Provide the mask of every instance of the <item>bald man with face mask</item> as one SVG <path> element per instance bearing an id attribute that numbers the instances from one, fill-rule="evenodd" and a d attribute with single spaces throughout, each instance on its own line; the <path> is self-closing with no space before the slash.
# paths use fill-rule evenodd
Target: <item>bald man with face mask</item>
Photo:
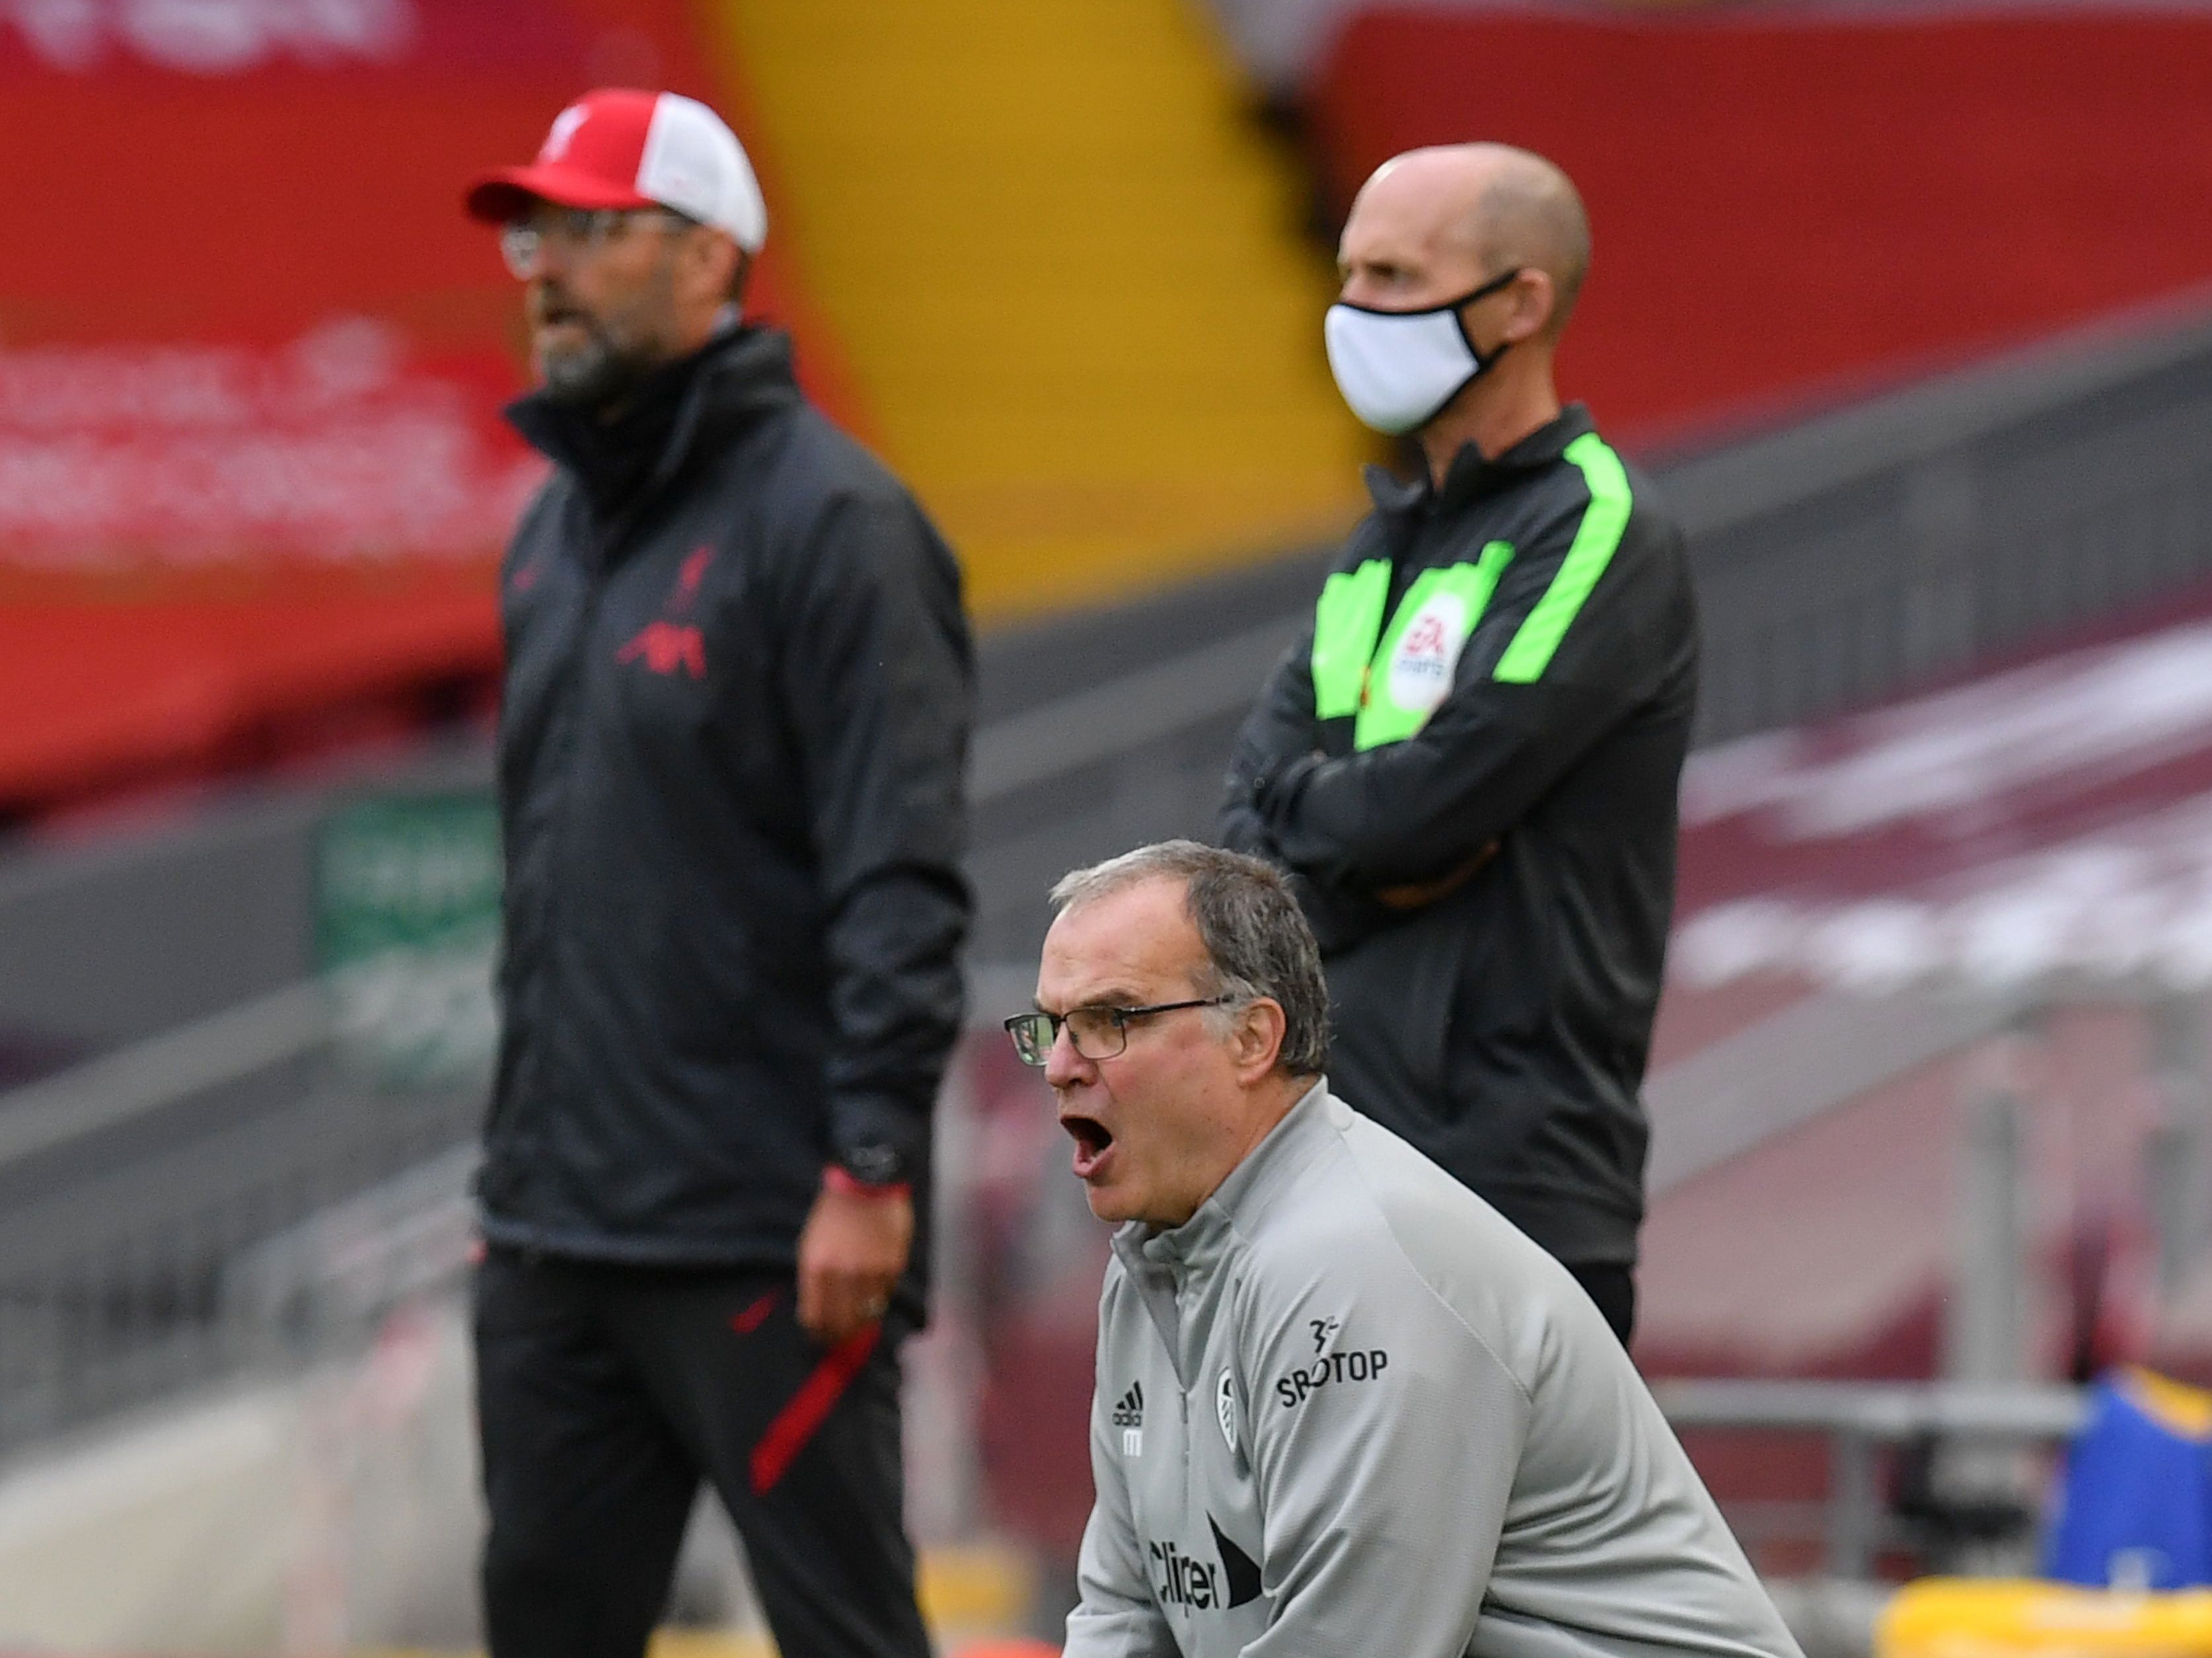
<path id="1" fill-rule="evenodd" d="M 1223 842 L 1290 869 L 1322 947 L 1333 1005 L 1331 1086 L 1480 1194 L 1571 1270 L 1625 1342 L 1631 1333 L 1647 1123 L 1639 1099 L 1674 887 L 1677 786 L 1694 707 L 1698 638 L 1681 538 L 1579 405 L 1560 404 L 1553 363 L 1589 265 L 1589 226 L 1571 180 L 1544 158 L 1498 144 L 1466 144 L 1411 151 L 1383 165 L 1359 192 L 1340 243 L 1342 294 L 1323 324 L 1330 364 L 1349 406 L 1376 431 L 1408 437 L 1419 467 L 1410 479 L 1369 468 L 1374 509 L 1354 531 L 1318 600 L 1312 628 L 1276 667 L 1237 741 L 1220 827 Z"/>

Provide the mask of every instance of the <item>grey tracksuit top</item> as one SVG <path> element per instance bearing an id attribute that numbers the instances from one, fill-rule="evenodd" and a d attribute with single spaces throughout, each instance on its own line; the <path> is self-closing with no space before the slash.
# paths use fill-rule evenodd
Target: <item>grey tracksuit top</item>
<path id="1" fill-rule="evenodd" d="M 1569 1274 L 1489 1206 L 1399 1138 L 1328 1093 L 1315 1086 L 1184 1226 L 1157 1234 L 1134 1222 L 1117 1232 L 1102 1297 L 1091 1443 L 1097 1495 L 1079 1559 L 1081 1602 L 1068 1619 L 1066 1658 L 1297 1655 L 1297 1658 L 1798 1658 L 1798 1650 L 1618 1341 Z"/>

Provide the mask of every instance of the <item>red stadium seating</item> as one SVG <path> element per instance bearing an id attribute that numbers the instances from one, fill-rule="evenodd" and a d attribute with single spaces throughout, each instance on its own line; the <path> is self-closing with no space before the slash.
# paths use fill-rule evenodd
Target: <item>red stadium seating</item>
<path id="1" fill-rule="evenodd" d="M 1694 756 L 1685 780 L 1679 919 L 1656 1068 L 1665 1068 L 1819 985 L 1853 994 L 2019 998 L 2047 1004 L 2027 1088 L 2048 1134 L 2063 1134 L 2069 1191 L 2039 1213 L 2055 1305 L 2085 1246 L 2116 1253 L 2105 1270 L 2124 1280 L 2148 1219 L 2140 1160 L 2160 1112 L 2144 1007 L 2161 994 L 2200 998 L 2212 961 L 2212 588 L 2202 588 L 2092 633 L 1932 692 L 1838 722 L 1747 739 Z M 1794 1128 L 1660 1195 L 1646 1233 L 1644 1362 L 1662 1372 L 1928 1375 L 1951 1263 L 1963 1106 L 1980 1073 L 1956 1051 Z M 2212 1268 L 2203 1282 L 2153 1313 L 2125 1357 L 2155 1356 L 2195 1377 L 2212 1363 Z M 2079 1333 L 2068 1314 L 2041 1330 L 2047 1362 L 2062 1366 Z"/>
<path id="2" fill-rule="evenodd" d="M 0 147 L 9 156 L 10 232 L 0 238 L 0 814 L 34 812 L 89 793 L 324 747 L 486 697 L 499 660 L 491 565 L 535 464 L 496 412 L 521 384 L 518 296 L 486 231 L 460 215 L 461 186 L 481 166 L 529 157 L 561 104 L 594 82 L 665 84 L 705 97 L 747 125 L 679 0 L 416 0 L 400 8 L 363 2 L 318 8 L 93 8 L 0 24 Z M 850 424 L 857 412 L 820 328 L 795 297 L 787 257 L 774 237 L 753 290 L 753 308 L 796 323 L 811 387 Z"/>

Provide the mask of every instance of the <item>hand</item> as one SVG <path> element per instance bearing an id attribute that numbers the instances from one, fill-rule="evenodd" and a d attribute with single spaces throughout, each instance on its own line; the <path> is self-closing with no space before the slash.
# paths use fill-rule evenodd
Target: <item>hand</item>
<path id="1" fill-rule="evenodd" d="M 1459 888 L 1496 854 L 1499 843 L 1494 839 L 1478 850 L 1468 862 L 1442 878 L 1430 882 L 1405 884 L 1377 888 L 1374 894 L 1377 901 L 1394 910 L 1409 911 L 1423 907 Z"/>
<path id="2" fill-rule="evenodd" d="M 832 1346 L 881 1318 L 906 1265 L 914 1236 L 912 1198 L 902 1188 L 875 1193 L 837 1190 L 825 1185 L 815 1200 L 799 1240 L 797 1320 L 818 1340 Z"/>

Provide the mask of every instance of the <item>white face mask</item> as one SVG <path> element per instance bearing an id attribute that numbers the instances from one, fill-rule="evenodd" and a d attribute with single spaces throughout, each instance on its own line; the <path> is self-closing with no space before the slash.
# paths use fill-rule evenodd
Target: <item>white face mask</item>
<path id="1" fill-rule="evenodd" d="M 1522 273 L 1517 267 L 1441 306 L 1414 312 L 1381 312 L 1340 302 L 1329 308 L 1324 320 L 1325 343 L 1333 375 L 1347 405 L 1363 423 L 1381 433 L 1395 436 L 1417 430 L 1434 418 L 1466 387 L 1492 364 L 1507 346 L 1502 344 L 1485 356 L 1467 336 L 1460 314 L 1465 306 L 1504 287 Z"/>

